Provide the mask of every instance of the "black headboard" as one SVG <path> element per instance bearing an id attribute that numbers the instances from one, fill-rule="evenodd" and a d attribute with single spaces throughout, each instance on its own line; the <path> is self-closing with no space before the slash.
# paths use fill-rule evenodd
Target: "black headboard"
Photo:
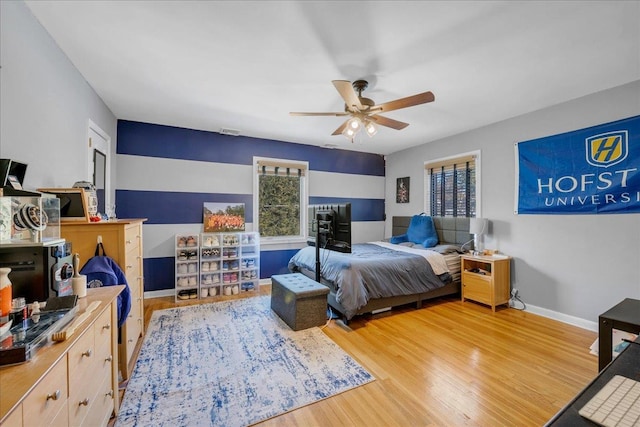
<path id="1" fill-rule="evenodd" d="M 468 242 L 473 239 L 473 235 L 469 234 L 469 218 L 459 217 L 432 217 L 434 222 L 440 244 L 449 243 L 461 245 Z M 412 216 L 394 216 L 392 219 L 392 236 L 395 236 L 406 233 L 411 220 Z M 474 247 L 471 243 L 469 247 Z"/>

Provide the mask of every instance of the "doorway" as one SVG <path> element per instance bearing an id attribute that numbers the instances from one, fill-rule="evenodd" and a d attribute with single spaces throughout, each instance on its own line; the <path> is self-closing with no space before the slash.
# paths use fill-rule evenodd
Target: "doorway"
<path id="1" fill-rule="evenodd" d="M 111 198 L 110 162 L 111 142 L 111 137 L 92 121 L 89 119 L 88 134 L 88 180 L 95 185 L 98 201 L 98 212 L 103 214 L 109 212 L 113 204 Z"/>

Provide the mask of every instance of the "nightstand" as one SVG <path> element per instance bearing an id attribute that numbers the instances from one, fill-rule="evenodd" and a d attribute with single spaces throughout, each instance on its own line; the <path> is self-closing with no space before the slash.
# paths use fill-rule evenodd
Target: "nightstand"
<path id="1" fill-rule="evenodd" d="M 466 254 L 461 256 L 461 275 L 462 289 L 461 293 L 463 302 L 467 299 L 482 303 L 491 306 L 494 313 L 496 306 L 509 303 L 510 297 L 510 267 L 511 257 L 505 256 L 492 256 L 472 255 Z"/>

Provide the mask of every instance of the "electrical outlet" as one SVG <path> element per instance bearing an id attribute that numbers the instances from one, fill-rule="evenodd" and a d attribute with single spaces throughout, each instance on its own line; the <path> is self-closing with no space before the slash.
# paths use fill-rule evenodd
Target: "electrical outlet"
<path id="1" fill-rule="evenodd" d="M 513 298 L 517 298 L 519 290 L 515 288 L 513 289 L 512 289 L 511 293 L 511 297 Z"/>

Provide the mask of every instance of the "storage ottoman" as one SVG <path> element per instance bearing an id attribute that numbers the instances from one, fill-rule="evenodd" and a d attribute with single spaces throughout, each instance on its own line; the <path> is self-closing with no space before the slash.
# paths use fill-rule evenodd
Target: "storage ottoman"
<path id="1" fill-rule="evenodd" d="M 327 321 L 327 296 L 329 288 L 299 273 L 272 275 L 271 307 L 285 323 L 295 331 L 322 325 Z"/>

